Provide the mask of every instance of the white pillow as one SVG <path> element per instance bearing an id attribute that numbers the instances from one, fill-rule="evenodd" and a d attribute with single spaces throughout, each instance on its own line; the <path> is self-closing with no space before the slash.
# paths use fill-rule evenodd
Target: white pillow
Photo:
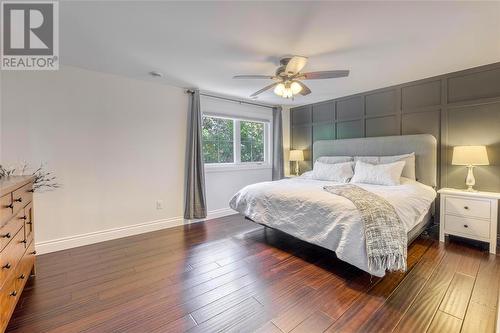
<path id="1" fill-rule="evenodd" d="M 312 178 L 318 180 L 334 181 L 336 182 L 347 183 L 352 178 L 353 174 L 353 168 L 354 162 L 335 163 L 335 164 L 328 163 L 324 163 L 317 161 L 314 164 Z"/>
<path id="2" fill-rule="evenodd" d="M 386 164 L 379 164 L 375 165 L 358 161 L 357 160 L 354 171 L 354 175 L 351 180 L 352 183 L 360 183 L 380 185 L 400 185 L 400 180 L 403 169 L 405 165 L 405 161 L 400 161 L 392 163 Z"/>
<path id="3" fill-rule="evenodd" d="M 322 156 L 317 159 L 318 162 L 333 164 L 338 163 L 349 162 L 354 160 L 355 159 L 351 156 Z"/>
<path id="4" fill-rule="evenodd" d="M 405 165 L 403 169 L 402 176 L 416 181 L 415 162 L 415 153 L 411 152 L 413 153 L 408 154 L 389 156 L 355 156 L 353 161 L 359 161 L 372 164 L 385 164 L 394 162 L 399 161 L 406 161 Z"/>

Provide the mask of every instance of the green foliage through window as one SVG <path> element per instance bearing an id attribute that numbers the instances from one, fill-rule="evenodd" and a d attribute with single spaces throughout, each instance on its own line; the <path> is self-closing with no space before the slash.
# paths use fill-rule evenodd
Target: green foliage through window
<path id="1" fill-rule="evenodd" d="M 207 115 L 203 117 L 203 125 L 202 134 L 204 163 L 234 163 L 265 162 L 265 124 L 261 122 L 216 117 Z M 235 133 L 239 128 L 239 142 L 234 142 L 235 138 Z M 235 147 L 241 149 L 238 151 L 240 158 L 238 161 L 238 155 L 234 155 Z M 238 137 L 236 134 L 236 141 Z"/>
<path id="2" fill-rule="evenodd" d="M 205 116 L 203 118 L 203 124 L 202 135 L 203 145 L 204 163 L 234 163 L 234 141 L 233 143 L 234 120 L 229 119 Z"/>
<path id="3" fill-rule="evenodd" d="M 241 162 L 264 162 L 264 123 L 245 121 L 240 121 L 241 152 Z"/>

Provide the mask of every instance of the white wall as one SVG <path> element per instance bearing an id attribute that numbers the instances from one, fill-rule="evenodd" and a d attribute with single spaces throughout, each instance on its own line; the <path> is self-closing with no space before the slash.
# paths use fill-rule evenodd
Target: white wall
<path id="1" fill-rule="evenodd" d="M 236 169 L 232 167 L 220 168 L 215 168 L 205 167 L 207 199 L 208 211 L 223 211 L 228 209 L 228 204 L 233 195 L 239 190 L 247 185 L 259 182 L 272 180 L 272 169 L 270 165 L 259 166 Z M 267 107 L 261 107 L 213 98 L 202 96 L 201 101 L 202 112 L 206 114 L 214 114 L 233 117 L 240 117 L 267 121 L 272 122 L 272 110 Z M 272 139 L 272 125 L 268 136 Z"/>
<path id="2" fill-rule="evenodd" d="M 179 88 L 69 67 L 65 67 L 58 71 L 16 72 L 4 72 L 2 78 L 2 159 L 6 164 L 26 161 L 35 166 L 46 161 L 48 169 L 54 171 L 63 187 L 55 191 L 37 194 L 35 198 L 36 222 L 36 240 L 42 252 L 160 228 L 182 222 L 183 208 L 184 166 L 188 100 L 183 90 Z M 156 210 L 157 199 L 164 201 L 164 210 Z"/>
<path id="3" fill-rule="evenodd" d="M 208 210 L 212 211 L 225 213 L 229 206 L 228 203 L 235 193 L 245 186 L 260 182 L 272 180 L 272 170 L 268 168 L 269 169 L 243 170 L 206 171 L 206 180 L 207 202 Z"/>
<path id="4" fill-rule="evenodd" d="M 62 187 L 55 191 L 35 194 L 37 251 L 43 253 L 183 224 L 185 152 L 187 121 L 188 97 L 181 88 L 70 67 L 62 67 L 60 71 L 6 72 L 1 73 L 0 134 L 1 163 L 6 164 L 17 164 L 25 161 L 34 166 L 42 162 L 57 175 Z M 233 213 L 228 208 L 228 203 L 233 194 L 246 185 L 271 179 L 271 168 L 212 172 L 207 170 L 206 181 L 209 218 Z M 228 103 L 202 101 L 202 107 L 229 111 L 252 118 L 271 117 L 271 109 Z M 163 210 L 156 210 L 156 200 L 163 200 Z"/>

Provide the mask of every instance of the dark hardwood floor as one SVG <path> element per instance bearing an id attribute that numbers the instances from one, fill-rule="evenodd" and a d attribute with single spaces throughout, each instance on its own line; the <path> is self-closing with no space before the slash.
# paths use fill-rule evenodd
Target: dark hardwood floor
<path id="1" fill-rule="evenodd" d="M 433 240 L 418 238 L 409 249 L 409 269 L 405 274 L 392 273 L 382 279 L 374 277 L 335 258 L 334 254 L 276 231 L 259 226 L 236 215 L 223 218 L 39 256 L 37 260 L 37 277 L 31 280 L 21 298 L 8 328 L 8 332 L 207 332 L 407 332 L 494 332 L 500 273 L 500 258 L 470 246 L 452 242 L 445 246 Z"/>

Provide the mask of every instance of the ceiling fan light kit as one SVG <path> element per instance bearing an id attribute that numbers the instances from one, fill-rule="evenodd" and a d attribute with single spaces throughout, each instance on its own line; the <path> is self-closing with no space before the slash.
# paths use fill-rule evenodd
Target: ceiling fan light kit
<path id="1" fill-rule="evenodd" d="M 300 56 L 294 56 L 290 57 L 284 57 L 280 59 L 280 64 L 274 76 L 264 75 L 237 75 L 232 78 L 237 79 L 271 79 L 277 82 L 269 85 L 250 95 L 251 98 L 255 98 L 260 94 L 272 88 L 275 94 L 283 98 L 294 98 L 294 96 L 299 94 L 304 96 L 310 94 L 311 91 L 301 80 L 320 79 L 326 79 L 344 77 L 349 76 L 349 70 L 337 70 L 303 73 L 299 72 L 304 68 L 307 63 L 307 58 Z"/>
<path id="2" fill-rule="evenodd" d="M 290 82 L 291 81 L 285 81 L 284 83 L 280 83 L 275 87 L 274 92 L 277 95 L 284 98 L 293 98 L 293 96 L 298 94 L 302 91 L 302 87 L 298 82 L 294 81 Z"/>

